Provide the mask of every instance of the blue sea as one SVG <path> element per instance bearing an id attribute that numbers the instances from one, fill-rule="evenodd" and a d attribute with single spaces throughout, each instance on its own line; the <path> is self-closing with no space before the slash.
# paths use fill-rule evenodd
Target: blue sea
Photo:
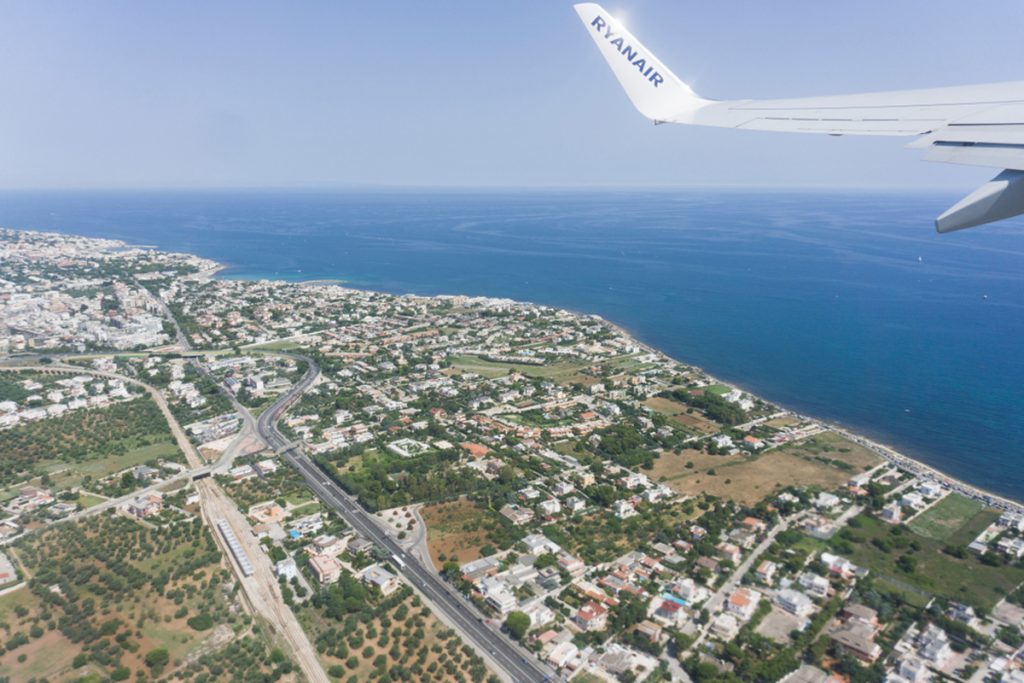
<path id="1" fill-rule="evenodd" d="M 109 237 L 202 255 L 228 264 L 227 278 L 345 279 L 352 286 L 398 293 L 490 295 L 538 302 L 604 316 L 653 346 L 785 406 L 849 426 L 969 482 L 1007 496 L 1024 500 L 1024 222 L 1019 220 L 943 236 L 933 233 L 932 219 L 958 198 L 951 194 L 695 191 L 648 191 L 88 192 L 0 193 L 0 226 Z"/>

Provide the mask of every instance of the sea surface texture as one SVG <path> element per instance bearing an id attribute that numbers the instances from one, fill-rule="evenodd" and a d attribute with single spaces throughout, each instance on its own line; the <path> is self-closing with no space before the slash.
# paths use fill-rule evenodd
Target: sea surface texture
<path id="1" fill-rule="evenodd" d="M 626 328 L 642 341 L 789 408 L 847 425 L 973 484 L 1024 500 L 1024 223 L 1019 220 L 943 236 L 935 235 L 931 220 L 958 197 L 938 194 L 757 193 L 710 191 L 497 192 L 210 192 L 29 192 L 0 194 L 0 226 L 109 237 L 202 255 L 228 264 L 224 277 L 306 279 L 341 278 L 356 287 L 399 293 L 484 295 L 532 301 L 600 315 Z"/>

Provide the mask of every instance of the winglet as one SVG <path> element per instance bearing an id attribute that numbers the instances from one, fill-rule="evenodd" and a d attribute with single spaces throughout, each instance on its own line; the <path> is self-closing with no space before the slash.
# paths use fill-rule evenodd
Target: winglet
<path id="1" fill-rule="evenodd" d="M 657 123 L 667 121 L 684 123 L 691 121 L 693 113 L 712 102 L 696 95 L 693 90 L 679 79 L 612 16 L 597 3 L 581 3 L 574 6 L 577 13 L 635 107 L 646 117 Z"/>
<path id="2" fill-rule="evenodd" d="M 1024 171 L 1012 170 L 1005 170 L 992 180 L 979 188 L 952 207 L 936 219 L 936 228 L 939 233 L 945 233 L 986 224 L 1019 215 L 1024 213 Z"/>

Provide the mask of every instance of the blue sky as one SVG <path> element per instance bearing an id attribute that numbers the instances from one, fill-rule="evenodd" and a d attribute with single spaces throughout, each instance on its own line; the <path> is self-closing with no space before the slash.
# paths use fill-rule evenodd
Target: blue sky
<path id="1" fill-rule="evenodd" d="M 508 3 L 394 0 L 387 3 L 328 2 L 0 2 L 0 187 L 314 187 L 360 185 L 464 186 L 743 185 L 960 188 L 989 179 L 993 172 L 924 163 L 898 139 L 831 138 L 650 125 L 633 110 L 566 1 L 524 0 Z M 1014 0 L 975 3 L 947 0 L 824 2 L 820 0 L 736 0 L 718 3 L 671 0 L 611 0 L 605 3 L 640 39 L 701 94 L 713 98 L 781 97 L 1024 79 L 1024 41 L 1020 40 L 1024 3 Z"/>

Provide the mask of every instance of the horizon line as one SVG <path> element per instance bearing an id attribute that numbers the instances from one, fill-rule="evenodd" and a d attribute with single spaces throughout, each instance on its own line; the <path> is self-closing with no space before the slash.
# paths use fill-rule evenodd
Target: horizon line
<path id="1" fill-rule="evenodd" d="M 54 187 L 32 186 L 0 187 L 0 193 L 41 193 L 52 192 L 83 193 L 124 192 L 317 192 L 399 191 L 412 192 L 537 192 L 550 191 L 554 192 L 619 191 L 788 191 L 821 192 L 898 192 L 932 194 L 963 191 L 962 186 L 882 185 L 801 184 L 657 184 L 631 184 L 609 183 L 532 185 L 526 184 L 454 185 L 360 183 L 328 184 L 302 185 L 233 185 L 69 186 Z"/>

